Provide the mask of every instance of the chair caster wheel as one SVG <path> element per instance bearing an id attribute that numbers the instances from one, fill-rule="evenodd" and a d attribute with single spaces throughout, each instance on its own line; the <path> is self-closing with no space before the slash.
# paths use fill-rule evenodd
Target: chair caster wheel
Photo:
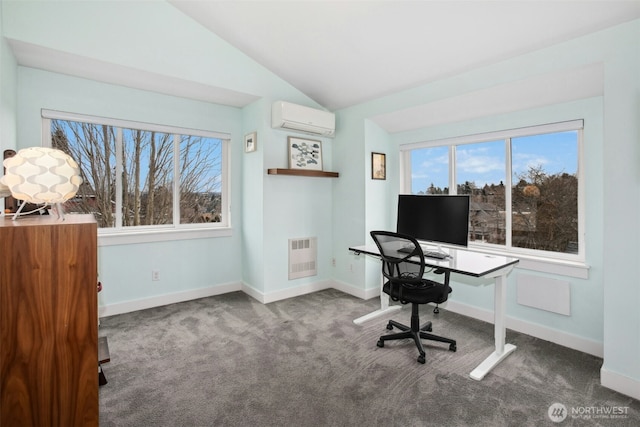
<path id="1" fill-rule="evenodd" d="M 455 352 L 456 352 L 457 349 L 456 344 L 450 344 L 449 349 L 450 351 Z"/>
<path id="2" fill-rule="evenodd" d="M 390 323 L 388 323 L 386 327 L 387 330 L 393 330 L 393 325 Z"/>
<path id="3" fill-rule="evenodd" d="M 417 359 L 418 362 L 422 364 L 425 364 L 425 357 L 424 355 L 420 355 Z"/>
<path id="4" fill-rule="evenodd" d="M 384 346 L 384 341 L 382 340 L 380 340 L 377 342 L 377 346 L 381 348 L 385 347 Z"/>

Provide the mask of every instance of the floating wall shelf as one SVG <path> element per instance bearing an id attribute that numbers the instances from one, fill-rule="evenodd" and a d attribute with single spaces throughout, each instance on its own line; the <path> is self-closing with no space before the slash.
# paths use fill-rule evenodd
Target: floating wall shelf
<path id="1" fill-rule="evenodd" d="M 273 175 L 289 175 L 296 176 L 319 177 L 324 177 L 335 178 L 339 177 L 339 173 L 335 172 L 319 171 L 314 170 L 294 169 L 270 168 L 272 169 L 268 169 L 268 174 Z"/>

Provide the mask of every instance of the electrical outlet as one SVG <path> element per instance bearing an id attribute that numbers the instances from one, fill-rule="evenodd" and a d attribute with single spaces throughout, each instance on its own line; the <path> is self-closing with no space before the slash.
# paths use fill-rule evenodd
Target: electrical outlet
<path id="1" fill-rule="evenodd" d="M 336 259 L 334 258 L 332 258 L 331 261 L 332 266 L 335 267 L 336 265 Z"/>
<path id="2" fill-rule="evenodd" d="M 160 279 L 160 275 L 159 271 L 155 270 L 153 271 L 152 272 L 152 281 L 159 281 Z"/>

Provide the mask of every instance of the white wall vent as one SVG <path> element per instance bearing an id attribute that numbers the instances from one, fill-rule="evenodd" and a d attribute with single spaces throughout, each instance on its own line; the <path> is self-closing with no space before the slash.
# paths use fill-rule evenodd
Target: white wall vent
<path id="1" fill-rule="evenodd" d="M 325 111 L 295 104 L 283 101 L 277 101 L 272 104 L 272 128 L 280 128 L 293 130 L 316 135 L 327 136 L 333 136 L 335 132 L 335 114 Z"/>
<path id="2" fill-rule="evenodd" d="M 304 277 L 313 276 L 317 274 L 317 237 L 310 237 L 306 238 L 289 239 L 289 273 L 288 278 L 291 280 Z"/>

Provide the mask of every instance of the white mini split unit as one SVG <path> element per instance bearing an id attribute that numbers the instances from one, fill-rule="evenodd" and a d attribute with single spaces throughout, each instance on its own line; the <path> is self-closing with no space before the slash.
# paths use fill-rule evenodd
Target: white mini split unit
<path id="1" fill-rule="evenodd" d="M 283 101 L 278 101 L 272 104 L 272 127 L 293 130 L 316 135 L 327 136 L 333 136 L 335 132 L 335 114 L 321 110 L 295 104 Z"/>

